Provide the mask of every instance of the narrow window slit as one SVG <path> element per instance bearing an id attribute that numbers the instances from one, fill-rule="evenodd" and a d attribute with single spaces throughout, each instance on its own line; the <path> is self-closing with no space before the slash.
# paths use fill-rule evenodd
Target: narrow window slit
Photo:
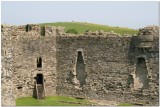
<path id="1" fill-rule="evenodd" d="M 42 59 L 43 58 L 39 57 L 37 59 L 37 68 L 42 68 Z"/>
<path id="2" fill-rule="evenodd" d="M 26 32 L 28 32 L 32 30 L 32 27 L 30 25 L 26 25 Z"/>
<path id="3" fill-rule="evenodd" d="M 21 89 L 23 88 L 19 86 L 18 88 L 17 86 L 17 89 Z"/>
<path id="4" fill-rule="evenodd" d="M 41 36 L 45 36 L 45 26 L 42 26 L 41 29 Z"/>

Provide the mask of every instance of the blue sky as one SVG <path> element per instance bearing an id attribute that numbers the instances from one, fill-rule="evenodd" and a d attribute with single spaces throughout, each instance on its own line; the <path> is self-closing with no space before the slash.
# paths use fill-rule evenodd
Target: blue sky
<path id="1" fill-rule="evenodd" d="M 158 2 L 143 2 L 145 1 L 140 2 L 136 1 L 132 2 L 127 1 L 123 2 L 113 2 L 105 1 L 101 2 L 91 1 L 79 1 L 81 2 L 75 1 L 56 1 L 50 1 L 46 2 L 40 1 L 35 2 L 31 1 L 9 1 L 3 1 L 1 5 L 1 23 L 4 24 L 4 23 L 14 25 L 21 25 L 31 23 L 35 23 L 56 22 L 66 22 L 73 21 L 84 22 L 88 22 L 106 25 L 115 26 L 127 27 L 136 29 L 144 27 L 148 25 L 158 25 L 158 5 L 159 7 Z"/>

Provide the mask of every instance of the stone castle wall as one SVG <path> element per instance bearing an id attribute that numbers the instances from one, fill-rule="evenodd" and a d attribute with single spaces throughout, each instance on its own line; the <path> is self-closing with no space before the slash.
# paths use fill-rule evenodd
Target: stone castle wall
<path id="1" fill-rule="evenodd" d="M 13 80 L 15 87 L 16 91 L 15 95 L 17 95 L 17 97 L 32 96 L 35 89 L 35 85 L 36 79 L 37 74 L 42 74 L 45 81 L 46 82 L 45 87 L 45 95 L 47 96 L 51 95 L 55 95 L 56 91 L 55 89 L 56 87 L 56 79 L 57 75 L 56 68 L 56 38 L 55 34 L 56 32 L 56 28 L 46 27 L 45 33 L 45 37 L 43 36 L 41 36 L 41 31 L 40 26 L 31 26 L 33 30 L 25 32 L 25 28 L 21 27 L 17 28 L 18 29 L 23 29 L 19 32 L 16 32 L 15 38 L 13 39 L 14 47 L 13 46 L 14 54 L 14 75 Z M 38 68 L 37 67 L 37 62 L 38 58 L 41 58 L 42 60 L 42 67 Z"/>
<path id="2" fill-rule="evenodd" d="M 26 25 L 28 26 L 8 27 L 9 29 L 15 28 L 9 32 L 5 29 L 6 35 L 10 35 L 11 39 L 10 41 L 13 45 L 8 48 L 12 47 L 12 58 L 13 62 L 11 63 L 13 68 L 11 78 L 14 85 L 12 95 L 15 95 L 15 98 L 26 96 L 32 96 L 34 92 L 36 79 L 35 79 L 36 75 L 40 73 L 43 74 L 45 81 L 45 88 L 46 96 L 59 95 L 63 95 L 75 97 L 79 97 L 89 99 L 108 100 L 112 100 L 123 102 L 138 103 L 142 103 L 145 105 L 158 105 L 158 97 L 159 93 L 158 89 L 159 85 L 159 67 L 158 63 L 159 59 L 159 44 L 158 29 L 154 26 L 148 27 L 141 29 L 138 36 L 124 36 L 122 37 L 117 34 L 113 33 L 108 33 L 100 31 L 98 32 L 87 32 L 81 35 L 77 35 L 64 33 L 63 28 L 59 27 L 41 27 L 38 25 Z M 37 69 L 37 61 L 38 57 L 42 59 L 42 67 Z M 7 49 L 7 47 L 3 46 L 2 50 Z M 4 33 L 2 33 L 2 37 L 6 37 Z M 4 94 L 4 98 L 6 98 L 5 93 Z M 2 42 L 6 43 L 7 41 Z M 4 102 L 4 99 L 1 101 Z M 3 65 L 3 58 L 2 63 Z"/>
<path id="3" fill-rule="evenodd" d="M 15 105 L 15 98 L 13 84 L 13 57 L 12 40 L 11 33 L 14 29 L 14 27 L 4 26 L 5 25 L 1 26 L 1 38 L 2 42 L 1 40 L 1 46 L 4 48 L 1 48 L 1 76 L 1 98 L 2 104 L 0 105 L 5 106 L 3 105 L 7 106 L 11 106 Z"/>
<path id="4" fill-rule="evenodd" d="M 63 94 L 74 96 L 78 96 L 97 99 L 105 99 L 103 98 L 114 99 L 112 98 L 107 96 L 120 93 L 123 91 L 126 84 L 126 80 L 128 76 L 128 53 L 131 37 L 124 38 L 118 37 L 102 37 L 82 36 L 80 37 L 57 37 L 57 70 L 58 85 L 57 89 L 57 93 L 60 94 L 65 95 Z M 81 51 L 83 57 L 85 69 L 83 74 L 87 76 L 84 78 L 86 82 L 83 87 L 80 87 L 80 85 L 76 85 L 73 81 L 69 81 L 75 78 L 71 76 L 75 73 L 76 77 L 78 76 L 76 70 L 78 60 L 77 59 L 78 55 L 78 51 Z"/>
<path id="5" fill-rule="evenodd" d="M 114 36 L 116 37 L 105 35 L 98 36 L 92 35 L 85 35 L 83 36 L 58 36 L 57 39 L 57 90 L 57 94 L 62 95 L 66 95 L 74 97 L 80 97 L 90 99 L 95 99 L 102 100 L 102 99 L 115 101 L 126 102 L 138 103 L 149 104 L 158 104 L 158 85 L 159 87 L 158 78 L 159 74 L 158 65 L 158 37 L 154 35 L 154 40 L 151 42 L 152 46 L 147 49 L 144 47 L 141 48 L 136 46 L 138 41 L 138 36 L 133 37 L 129 36 L 130 37 L 124 37 Z M 78 51 L 82 53 L 84 64 L 79 65 L 80 66 L 86 68 L 82 72 L 85 76 L 78 74 L 77 70 L 78 66 Z M 137 62 L 139 58 L 143 58 L 145 61 L 146 68 L 138 71 L 138 66 Z M 143 84 L 140 83 L 144 81 L 150 81 L 146 84 L 149 86 L 141 90 Z M 86 83 L 81 87 L 80 82 L 82 78 Z M 79 75 L 82 77 L 78 79 Z M 142 71 L 142 73 L 136 73 Z"/>

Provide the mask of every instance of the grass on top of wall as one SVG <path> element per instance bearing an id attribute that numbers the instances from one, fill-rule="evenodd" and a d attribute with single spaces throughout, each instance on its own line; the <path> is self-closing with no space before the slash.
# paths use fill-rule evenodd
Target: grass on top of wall
<path id="1" fill-rule="evenodd" d="M 96 103 L 92 103 L 86 100 L 78 99 L 69 97 L 61 96 L 50 96 L 52 97 L 47 97 L 44 99 L 39 99 L 39 100 L 32 97 L 25 97 L 16 99 L 16 106 L 83 106 L 92 105 Z"/>
<path id="2" fill-rule="evenodd" d="M 81 34 L 85 33 L 86 30 L 94 31 L 98 30 L 102 30 L 106 32 L 110 32 L 112 31 L 119 34 L 123 35 L 124 34 L 137 34 L 138 32 L 138 30 L 128 28 L 120 27 L 116 26 L 116 27 L 105 25 L 96 24 L 84 22 L 56 22 L 54 23 L 42 23 L 39 25 L 43 25 L 56 26 L 60 26 L 65 27 L 65 29 L 66 33 L 69 29 L 74 29 L 79 33 L 77 34 Z"/>

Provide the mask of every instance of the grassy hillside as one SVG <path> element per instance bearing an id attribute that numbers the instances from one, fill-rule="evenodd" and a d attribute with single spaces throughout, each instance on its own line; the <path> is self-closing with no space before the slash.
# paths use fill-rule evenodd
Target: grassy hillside
<path id="1" fill-rule="evenodd" d="M 80 35 L 81 34 L 83 33 L 87 30 L 95 31 L 98 30 L 102 30 L 106 32 L 110 32 L 112 31 L 119 34 L 123 35 L 124 34 L 137 34 L 138 32 L 137 30 L 126 28 L 119 27 L 115 27 L 104 25 L 95 24 L 83 22 L 57 22 L 55 23 L 43 23 L 40 25 L 45 25 L 56 26 L 60 26 L 65 27 L 65 31 L 69 30 L 70 29 L 76 29 Z"/>

